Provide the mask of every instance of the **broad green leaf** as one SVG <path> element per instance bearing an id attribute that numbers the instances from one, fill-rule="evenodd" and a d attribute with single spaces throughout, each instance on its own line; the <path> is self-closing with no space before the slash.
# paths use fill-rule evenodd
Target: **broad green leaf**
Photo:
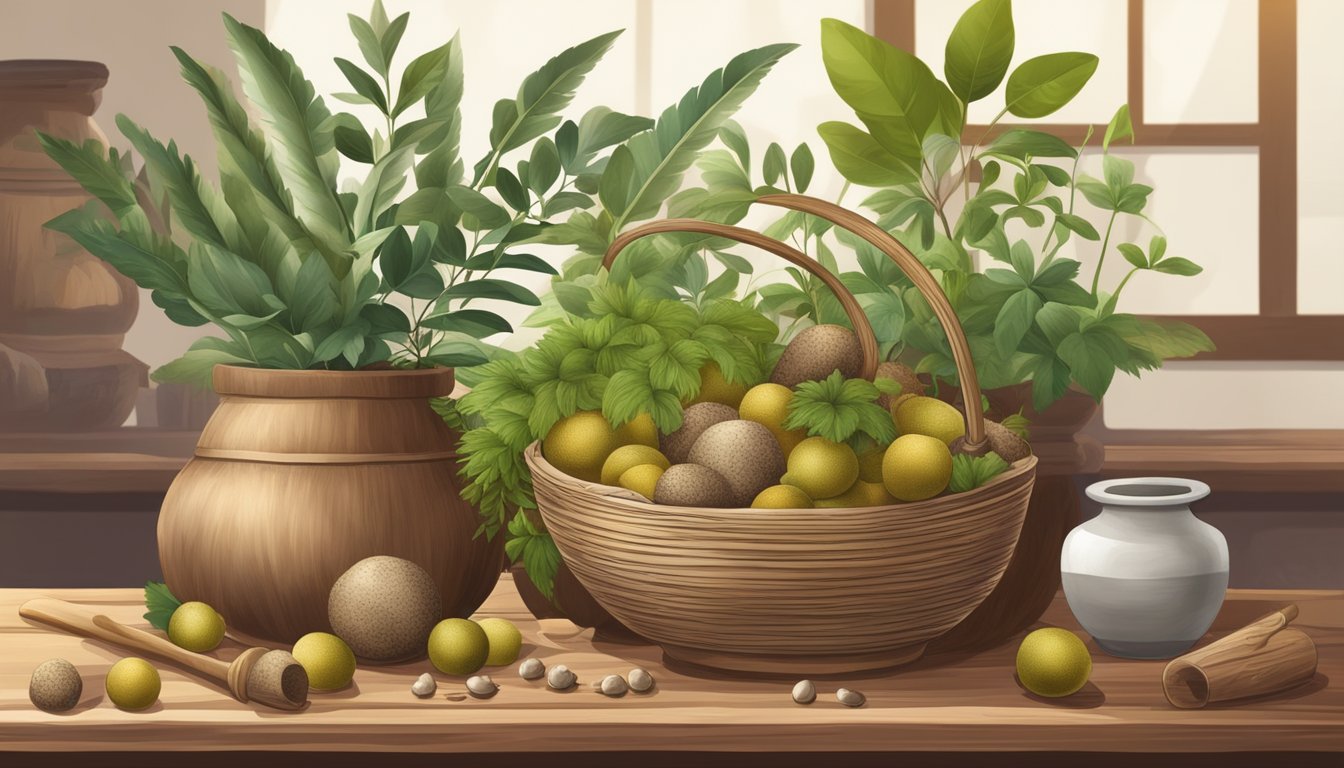
<path id="1" fill-rule="evenodd" d="M 465 309 L 428 316 L 419 327 L 466 334 L 475 338 L 484 338 L 499 333 L 510 333 L 514 330 L 507 320 L 494 313 L 482 310 Z"/>
<path id="2" fill-rule="evenodd" d="M 1067 306 L 1056 302 L 1048 302 L 1036 313 L 1035 320 L 1051 344 L 1056 346 L 1062 342 L 1068 335 L 1077 331 L 1080 324 L 1080 317 L 1074 310 Z"/>
<path id="3" fill-rule="evenodd" d="M 166 292 L 175 295 L 184 295 L 188 293 L 185 271 L 151 247 L 153 235 L 147 231 L 142 239 L 129 232 L 117 230 L 112 223 L 89 212 L 86 207 L 67 212 L 45 223 L 46 227 L 69 236 L 87 251 L 107 262 L 142 288 Z"/>
<path id="4" fill-rule="evenodd" d="M 270 129 L 277 167 L 286 187 L 293 194 L 295 212 L 308 229 L 326 242 L 329 247 L 339 250 L 349 245 L 346 215 L 336 197 L 335 178 L 338 161 L 329 127 L 330 113 L 289 53 L 274 46 L 259 29 L 242 24 L 225 13 L 224 20 L 239 69 L 244 91 L 253 102 L 262 108 L 262 120 Z"/>
<path id="5" fill-rule="evenodd" d="M 494 185 L 505 202 L 516 211 L 524 212 L 530 208 L 528 194 L 516 176 L 506 168 L 499 168 L 495 176 Z"/>
<path id="6" fill-rule="evenodd" d="M 959 140 L 952 137 L 937 133 L 930 133 L 925 138 L 922 145 L 923 161 L 926 169 L 934 179 L 941 179 L 946 175 L 961 151 L 961 145 Z"/>
<path id="7" fill-rule="evenodd" d="M 372 27 L 369 22 L 353 14 L 347 14 L 348 22 L 352 34 L 356 39 L 361 52 L 366 62 L 381 76 L 387 77 L 389 69 L 388 63 L 382 52 L 378 34 Z"/>
<path id="8" fill-rule="evenodd" d="M 1125 259 L 1133 266 L 1140 269 L 1145 269 L 1149 266 L 1147 258 L 1140 247 L 1131 243 L 1122 243 L 1117 246 L 1117 248 Z"/>
<path id="9" fill-rule="evenodd" d="M 486 176 L 502 155 L 546 133 L 560 124 L 559 113 L 571 103 L 577 89 L 622 32 L 618 30 L 596 37 L 566 50 L 547 61 L 543 66 L 525 78 L 515 98 L 499 100 L 495 105 L 490 136 L 491 151 L 475 166 L 473 185 Z"/>
<path id="10" fill-rule="evenodd" d="M 749 173 L 751 166 L 749 141 L 741 125 L 734 120 L 730 119 L 724 122 L 719 131 L 719 140 L 738 157 L 741 167 Z"/>
<path id="11" fill-rule="evenodd" d="M 1077 157 L 1077 150 L 1058 137 L 1048 133 L 1026 129 L 1014 129 L 1005 132 L 993 141 L 989 148 L 985 150 L 983 154 L 1011 157 L 1025 162 L 1028 157 L 1052 157 L 1073 158 Z"/>
<path id="12" fill-rule="evenodd" d="M 369 331 L 371 335 L 386 337 L 398 337 L 410 332 L 411 326 L 409 318 L 398 308 L 390 304 L 374 303 L 363 306 L 358 316 L 369 324 Z"/>
<path id="13" fill-rule="evenodd" d="M 1008 78 L 1005 97 L 1007 110 L 1018 117 L 1040 118 L 1055 112 L 1074 98 L 1096 70 L 1099 60 L 1094 54 L 1075 52 L 1061 52 L 1034 57 L 1020 64 Z"/>
<path id="14" fill-rule="evenodd" d="M 827 146 L 832 162 L 840 173 L 850 182 L 871 187 L 883 187 L 918 180 L 919 174 L 907 161 L 893 155 L 884 148 L 869 134 L 856 127 L 844 122 L 832 121 L 818 125 L 818 132 Z"/>
<path id="15" fill-rule="evenodd" d="M 804 193 L 810 185 L 815 168 L 815 160 L 810 147 L 805 143 L 801 143 L 794 151 L 790 157 L 790 169 L 792 174 L 796 192 L 800 194 Z"/>
<path id="16" fill-rule="evenodd" d="M 612 233 L 619 232 L 627 223 L 656 216 L 662 204 L 678 190 L 684 175 L 701 151 L 714 139 L 723 123 L 736 111 L 780 58 L 798 46 L 790 44 L 776 44 L 745 52 L 733 58 L 723 69 L 714 71 L 699 86 L 688 91 L 678 103 L 667 108 L 659 117 L 655 129 L 634 135 L 613 153 L 612 163 L 623 147 L 630 155 L 624 192 L 608 196 L 623 203 L 619 208 L 607 208 L 613 217 Z M 604 187 L 612 171 L 610 163 L 603 179 Z"/>
<path id="17" fill-rule="evenodd" d="M 416 57 L 403 72 L 392 113 L 394 118 L 428 94 L 430 90 L 438 86 L 443 80 L 454 43 L 450 42 Z"/>
<path id="18" fill-rule="evenodd" d="M 574 154 L 564 166 L 569 175 L 576 175 L 586 168 L 594 155 L 601 150 L 625 141 L 636 134 L 652 128 L 655 122 L 647 117 L 626 115 L 602 106 L 596 106 L 587 111 L 577 125 Z"/>
<path id="19" fill-rule="evenodd" d="M 352 62 L 337 56 L 334 61 L 354 90 L 379 109 L 385 115 L 389 113 L 387 97 L 382 88 L 375 79 Z"/>
<path id="20" fill-rule="evenodd" d="M 380 40 L 380 46 L 383 59 L 390 69 L 393 60 L 409 20 L 409 12 L 404 12 L 383 27 L 378 33 Z"/>
<path id="21" fill-rule="evenodd" d="M 560 160 L 556 146 L 552 140 L 543 136 L 534 143 L 529 159 L 528 187 L 535 193 L 540 196 L 545 194 L 559 177 L 561 169 Z"/>
<path id="22" fill-rule="evenodd" d="M 766 151 L 764 158 L 762 172 L 765 183 L 774 187 L 786 173 L 786 157 L 782 147 L 776 142 L 771 142 Z"/>
<path id="23" fill-rule="evenodd" d="M 1212 351 L 1216 348 L 1207 335 L 1192 325 L 1180 322 L 1162 321 L 1131 315 L 1119 314 L 1106 318 L 1105 325 L 1115 331 L 1131 347 L 1141 350 L 1157 361 L 1173 358 L 1190 357 L 1202 352 Z"/>
<path id="24" fill-rule="evenodd" d="M 1020 343 L 1034 322 L 1037 312 L 1041 309 L 1043 302 L 1036 292 L 1030 289 L 1023 289 L 1011 295 L 1001 308 L 995 319 L 993 337 L 996 347 L 1000 354 L 1006 357 L 1016 352 Z"/>
<path id="25" fill-rule="evenodd" d="M 416 173 L 418 185 L 422 187 L 435 186 L 441 187 L 459 183 L 462 175 L 462 163 L 459 156 L 462 121 L 460 106 L 464 90 L 464 73 L 463 56 L 459 36 L 455 34 L 447 45 L 448 52 L 442 71 L 442 78 L 425 96 L 426 119 L 439 122 L 440 128 L 421 141 L 416 153 L 428 155 L 417 164 Z"/>
<path id="26" fill-rule="evenodd" d="M 200 390 L 210 390 L 212 386 L 214 369 L 216 365 L 256 364 L 241 346 L 226 340 L 209 337 L 195 341 L 183 356 L 164 365 L 154 371 L 151 377 L 157 382 L 168 382 L 188 384 Z"/>
<path id="27" fill-rule="evenodd" d="M 447 189 L 447 195 L 459 210 L 476 218 L 482 227 L 489 228 L 500 227 L 511 219 L 504 209 L 479 192 L 468 187 L 458 185 Z"/>
<path id="28" fill-rule="evenodd" d="M 189 300 L 182 297 L 156 290 L 151 293 L 151 299 L 154 304 L 162 309 L 167 317 L 176 324 L 186 327 L 197 327 L 207 324 L 210 320 L 193 308 Z"/>
<path id="29" fill-rule="evenodd" d="M 311 254 L 303 260 L 292 285 L 282 279 L 276 286 L 280 297 L 288 306 L 291 329 L 297 332 L 312 331 L 333 319 L 340 308 L 334 285 L 335 279 L 325 261 L 319 254 Z"/>
<path id="30" fill-rule="evenodd" d="M 118 218 L 137 205 L 135 193 L 132 183 L 120 169 L 116 161 L 116 150 L 110 150 L 110 157 L 101 143 L 94 139 L 88 139 L 81 145 L 37 131 L 37 136 L 45 152 L 85 189 L 90 194 L 102 201 Z"/>
<path id="31" fill-rule="evenodd" d="M 1074 380 L 1086 391 L 1098 399 L 1107 391 L 1116 371 L 1116 365 L 1095 333 L 1072 333 L 1060 342 L 1057 349 L 1059 357 L 1068 365 Z"/>
<path id="32" fill-rule="evenodd" d="M 364 182 L 360 185 L 356 204 L 352 217 L 356 235 L 361 236 L 376 229 L 380 216 L 392 205 L 396 196 L 405 185 L 413 157 L 412 146 L 404 146 L 385 155 L 374 164 Z"/>
<path id="33" fill-rule="evenodd" d="M 1171 257 L 1163 260 L 1153 265 L 1152 269 L 1158 272 L 1169 274 L 1187 276 L 1192 276 L 1198 274 L 1203 271 L 1202 267 L 1184 258 L 1178 257 Z"/>
<path id="34" fill-rule="evenodd" d="M 320 363 L 328 362 L 342 356 L 350 357 L 355 356 L 363 349 L 364 337 L 368 327 L 366 323 L 360 323 L 342 326 L 324 338 L 317 344 L 313 354 L 313 363 Z"/>
<path id="35" fill-rule="evenodd" d="M 1118 141 L 1128 138 L 1133 142 L 1133 130 L 1128 103 L 1119 108 L 1109 123 L 1105 132 L 1102 144 L 1104 152 L 1108 151 L 1112 141 Z"/>
<path id="36" fill-rule="evenodd" d="M 468 280 L 449 287 L 443 296 L 450 299 L 494 299 L 538 307 L 540 300 L 531 291 L 521 286 L 505 281 L 486 278 L 477 280 Z"/>
<path id="37" fill-rule="evenodd" d="M 1057 215 L 1057 221 L 1066 228 L 1076 233 L 1085 239 L 1095 241 L 1100 239 L 1100 235 L 1092 224 L 1085 219 L 1074 214 L 1062 213 Z"/>
<path id="38" fill-rule="evenodd" d="M 874 334 L 880 344 L 897 341 L 901 338 L 906 318 L 904 302 L 894 293 L 884 291 L 876 294 L 864 295 L 861 299 L 865 312 L 873 328 Z"/>
<path id="39" fill-rule="evenodd" d="M 953 93 L 964 103 L 968 104 L 988 96 L 999 86 L 1008 70 L 1014 50 L 1015 40 L 1010 0 L 979 0 L 963 14 L 953 29 L 945 48 L 944 73 Z"/>
<path id="40" fill-rule="evenodd" d="M 374 153 L 372 139 L 357 119 L 349 113 L 339 113 L 332 118 L 333 139 L 336 149 L 344 156 L 359 163 L 374 164 Z"/>
<path id="41" fill-rule="evenodd" d="M 1059 400 L 1067 390 L 1071 379 L 1070 370 L 1065 363 L 1053 355 L 1040 357 L 1032 375 L 1033 387 L 1033 407 L 1042 412 L 1051 404 Z"/>
<path id="42" fill-rule="evenodd" d="M 254 316 L 266 316 L 270 310 L 263 296 L 276 292 L 266 273 L 258 266 L 232 253 L 198 240 L 188 250 L 188 284 L 191 298 L 217 315 L 240 314 Z"/>

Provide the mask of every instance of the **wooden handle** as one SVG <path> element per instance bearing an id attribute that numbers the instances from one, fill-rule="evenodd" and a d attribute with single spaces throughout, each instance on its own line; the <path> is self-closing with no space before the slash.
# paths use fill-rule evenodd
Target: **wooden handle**
<path id="1" fill-rule="evenodd" d="M 797 194 L 776 194 L 760 197 L 757 202 L 806 213 L 826 220 L 862 238 L 891 258 L 910 279 L 928 302 L 946 333 L 958 372 L 965 408 L 966 436 L 961 449 L 969 453 L 981 452 L 986 442 L 981 392 L 966 337 L 953 308 L 932 274 L 913 254 L 891 235 L 863 216 L 823 200 Z M 620 252 L 635 240 L 660 233 L 693 232 L 727 238 L 763 249 L 805 269 L 823 281 L 839 301 L 852 324 L 862 351 L 861 376 L 871 380 L 876 372 L 878 351 L 875 336 L 861 305 L 837 277 L 801 252 L 781 242 L 744 228 L 694 219 L 668 219 L 642 225 L 620 234 L 608 247 L 602 265 L 609 269 Z"/>
<path id="2" fill-rule="evenodd" d="M 1318 657 L 1314 643 L 1304 632 L 1286 626 L 1298 615 L 1297 605 L 1289 605 L 1262 618 L 1203 648 L 1175 659 L 1166 666 L 1162 677 L 1164 693 L 1171 705 L 1182 708 L 1199 708 L 1213 702 L 1226 701 L 1282 691 L 1310 680 L 1316 673 Z"/>
<path id="3" fill-rule="evenodd" d="M 185 666 L 213 679 L 227 684 L 229 663 L 182 649 L 162 637 L 117 623 L 105 615 L 97 614 L 64 601 L 46 598 L 38 598 L 26 602 L 20 608 L 20 616 L 54 626 L 69 632 L 105 641 L 121 647 L 159 657 Z"/>

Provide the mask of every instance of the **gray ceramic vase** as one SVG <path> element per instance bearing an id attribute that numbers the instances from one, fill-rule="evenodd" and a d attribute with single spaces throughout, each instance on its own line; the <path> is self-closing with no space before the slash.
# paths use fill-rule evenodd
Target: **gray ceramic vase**
<path id="1" fill-rule="evenodd" d="M 1208 495 L 1211 489 L 1202 482 L 1176 478 L 1149 477 L 1109 480 L 1093 484 L 1086 489 L 1087 496 L 1103 505 L 1100 514 L 1075 528 L 1065 540 L 1061 557 L 1062 586 L 1073 615 L 1104 651 L 1115 656 L 1142 659 L 1157 659 L 1175 657 L 1192 647 L 1210 627 L 1223 602 L 1228 581 L 1229 557 L 1225 538 L 1216 528 L 1195 518 L 1187 505 Z"/>

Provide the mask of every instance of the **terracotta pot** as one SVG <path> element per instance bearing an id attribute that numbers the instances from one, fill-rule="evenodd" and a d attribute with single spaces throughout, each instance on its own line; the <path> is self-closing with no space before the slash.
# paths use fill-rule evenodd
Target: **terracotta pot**
<path id="1" fill-rule="evenodd" d="M 478 512 L 461 498 L 456 449 L 458 438 L 430 408 L 427 398 L 446 395 L 454 388 L 451 369 L 343 372 L 264 370 L 218 365 L 213 380 L 221 402 L 204 428 L 194 455 L 167 491 L 158 522 L 159 553 L 165 581 L 179 599 L 204 601 L 215 607 L 232 627 L 259 639 L 289 643 L 310 631 L 330 631 L 327 615 L 328 592 L 338 577 L 357 561 L 376 554 L 402 557 L 425 567 L 441 589 L 444 616 L 468 617 L 486 599 L 503 568 L 503 537 L 477 538 Z"/>
<path id="2" fill-rule="evenodd" d="M 548 599 L 540 592 L 530 579 L 524 566 L 517 563 L 510 568 L 517 589 L 525 605 L 536 619 L 564 618 L 581 627 L 595 628 L 595 639 L 611 642 L 646 644 L 650 642 L 627 628 L 601 606 L 574 576 L 568 567 L 562 561 L 557 572 L 553 592 L 554 600 Z"/>
<path id="3" fill-rule="evenodd" d="M 44 222 L 86 202 L 91 197 L 41 150 L 36 130 L 79 143 L 92 138 L 104 143 L 108 140 L 92 119 L 109 73 L 103 64 L 79 61 L 20 60 L 0 62 L 0 236 L 0 343 L 35 359 L 47 373 L 49 387 L 47 407 L 15 416 L 0 407 L 0 430 L 88 429 L 121 425 L 134 406 L 138 388 L 147 384 L 147 368 L 121 349 L 125 334 L 139 310 L 136 284 L 62 235 L 43 228 Z"/>
<path id="4" fill-rule="evenodd" d="M 1081 520 L 1081 499 L 1072 476 L 1099 471 L 1103 458 L 1103 447 L 1094 439 L 1079 433 L 1097 413 L 1099 405 L 1089 394 L 1073 388 L 1041 413 L 1032 406 L 1031 383 L 984 391 L 990 405 L 987 416 L 997 422 L 1020 410 L 1030 422 L 1031 447 L 1038 459 L 1037 476 L 1016 551 L 998 586 L 981 605 L 957 626 L 930 645 L 930 652 L 979 650 L 996 646 L 1037 622 L 1060 588 L 1060 554 L 1065 537 Z M 949 398 L 955 405 L 960 398 Z"/>

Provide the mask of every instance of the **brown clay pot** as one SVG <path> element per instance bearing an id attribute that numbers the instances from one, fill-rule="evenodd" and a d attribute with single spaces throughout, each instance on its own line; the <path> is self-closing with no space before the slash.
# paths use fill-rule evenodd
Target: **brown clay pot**
<path id="1" fill-rule="evenodd" d="M 470 616 L 494 588 L 503 566 L 503 537 L 475 537 L 479 514 L 461 498 L 456 449 L 458 436 L 430 409 L 427 398 L 448 395 L 454 386 L 452 369 L 341 372 L 265 370 L 218 365 L 213 380 L 221 402 L 204 428 L 194 455 L 167 491 L 158 522 L 159 554 L 166 583 L 180 600 L 202 600 L 220 611 L 230 626 L 258 639 L 288 643 L 311 631 L 330 631 L 326 602 L 334 581 L 355 562 L 377 554 L 405 558 L 424 567 L 439 585 L 445 618 Z"/>
<path id="2" fill-rule="evenodd" d="M 104 262 L 84 251 L 66 236 L 43 228 L 45 221 L 85 203 L 91 197 L 42 151 L 36 130 L 79 143 L 92 138 L 104 143 L 108 140 L 92 119 L 108 77 L 106 66 L 95 62 L 48 60 L 0 61 L 0 212 L 0 343 L 35 360 L 46 372 L 48 390 L 45 408 L 9 409 L 0 404 L 0 430 L 81 430 L 120 426 L 134 406 L 138 388 L 147 385 L 147 368 L 121 349 L 124 335 L 136 318 L 139 298 L 135 284 Z"/>
<path id="3" fill-rule="evenodd" d="M 1065 536 L 1081 522 L 1081 500 L 1073 482 L 1073 475 L 1097 472 L 1103 459 L 1103 447 L 1094 439 L 1079 433 L 1097 413 L 1098 403 L 1087 393 L 1071 388 L 1060 399 L 1040 413 L 1033 408 L 1030 382 L 984 392 L 990 406 L 986 416 L 997 421 L 1020 410 L 1030 422 L 1031 448 L 1038 459 L 1037 476 L 1016 551 L 997 587 L 980 606 L 952 630 L 930 644 L 929 652 L 980 650 L 998 645 L 1036 622 L 1056 595 L 1060 585 L 1060 553 Z M 948 400 L 959 405 L 959 396 Z"/>
<path id="4" fill-rule="evenodd" d="M 601 606 L 574 576 L 567 566 L 562 561 L 556 575 L 552 600 L 545 597 L 532 582 L 523 564 L 514 564 L 510 569 L 517 589 L 524 603 L 533 616 L 539 619 L 559 618 L 568 620 L 581 627 L 590 627 L 595 629 L 595 639 L 613 642 L 645 644 L 649 642 L 626 627 Z"/>

